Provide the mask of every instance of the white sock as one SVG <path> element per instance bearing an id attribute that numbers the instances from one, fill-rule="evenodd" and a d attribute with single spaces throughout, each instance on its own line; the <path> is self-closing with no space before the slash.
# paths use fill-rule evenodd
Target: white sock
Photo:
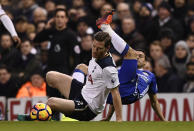
<path id="1" fill-rule="evenodd" d="M 129 46 L 120 36 L 116 34 L 114 30 L 112 29 L 110 25 L 104 24 L 101 25 L 101 30 L 104 32 L 106 32 L 110 35 L 111 39 L 111 41 L 115 49 L 123 56 L 126 54 L 129 48 Z"/>
<path id="2" fill-rule="evenodd" d="M 15 30 L 14 26 L 10 18 L 6 15 L 2 15 L 0 18 L 0 19 L 5 27 L 9 32 L 11 35 L 12 36 L 17 36 L 17 34 Z"/>
<path id="3" fill-rule="evenodd" d="M 85 77 L 84 71 L 83 73 L 81 70 L 77 69 L 75 69 L 73 74 L 72 77 L 82 83 L 84 83 Z"/>

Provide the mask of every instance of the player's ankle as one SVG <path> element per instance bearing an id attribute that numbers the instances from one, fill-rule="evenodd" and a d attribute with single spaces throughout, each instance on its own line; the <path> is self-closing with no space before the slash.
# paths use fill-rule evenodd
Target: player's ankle
<path id="1" fill-rule="evenodd" d="M 111 30 L 112 30 L 111 26 L 108 24 L 101 24 L 100 28 L 103 32 L 107 32 L 107 33 Z"/>

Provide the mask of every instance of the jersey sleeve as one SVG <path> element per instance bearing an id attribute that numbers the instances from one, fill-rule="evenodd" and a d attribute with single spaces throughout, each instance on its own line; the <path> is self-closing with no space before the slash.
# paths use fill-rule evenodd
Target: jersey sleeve
<path id="1" fill-rule="evenodd" d="M 0 4 L 0 16 L 4 14 L 5 14 L 5 12 L 2 8 Z"/>
<path id="2" fill-rule="evenodd" d="M 149 92 L 149 93 L 154 94 L 155 94 L 159 91 L 158 90 L 156 79 L 154 75 L 152 77 L 152 81 L 150 85 Z"/>
<path id="3" fill-rule="evenodd" d="M 118 72 L 116 68 L 112 66 L 108 66 L 110 67 L 107 67 L 103 69 L 104 79 L 106 83 L 108 89 L 109 87 L 109 89 L 117 87 L 120 83 L 119 84 Z"/>

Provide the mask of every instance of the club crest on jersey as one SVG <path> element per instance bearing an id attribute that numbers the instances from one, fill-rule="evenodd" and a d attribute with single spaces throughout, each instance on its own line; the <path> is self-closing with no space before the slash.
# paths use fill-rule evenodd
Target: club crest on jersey
<path id="1" fill-rule="evenodd" d="M 93 80 L 91 75 L 88 76 L 88 81 L 90 81 L 93 86 Z"/>

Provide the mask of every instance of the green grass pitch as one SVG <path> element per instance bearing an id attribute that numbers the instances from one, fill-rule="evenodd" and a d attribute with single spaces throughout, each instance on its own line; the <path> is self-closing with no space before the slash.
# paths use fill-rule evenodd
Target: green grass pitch
<path id="1" fill-rule="evenodd" d="M 55 122 L 28 122 L 16 122 L 0 121 L 0 131 L 194 131 L 194 122 L 119 122 L 121 123 L 115 122 Z"/>

